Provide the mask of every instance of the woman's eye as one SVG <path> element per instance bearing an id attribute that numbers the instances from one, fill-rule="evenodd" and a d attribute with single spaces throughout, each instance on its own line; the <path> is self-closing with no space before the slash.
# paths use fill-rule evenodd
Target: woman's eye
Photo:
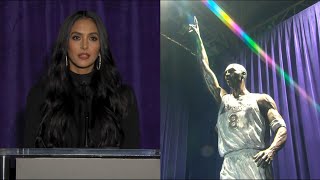
<path id="1" fill-rule="evenodd" d="M 90 40 L 95 41 L 99 40 L 98 39 L 97 37 L 90 37 Z"/>
<path id="2" fill-rule="evenodd" d="M 75 40 L 79 40 L 81 38 L 78 36 L 72 36 L 72 39 Z"/>

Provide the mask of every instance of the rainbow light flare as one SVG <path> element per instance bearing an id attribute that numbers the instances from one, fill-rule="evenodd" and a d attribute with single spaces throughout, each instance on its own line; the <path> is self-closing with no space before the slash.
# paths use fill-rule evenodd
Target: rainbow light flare
<path id="1" fill-rule="evenodd" d="M 320 111 L 320 105 L 315 102 L 290 76 L 282 69 L 275 62 L 266 52 L 262 50 L 262 48 L 245 33 L 230 17 L 230 16 L 223 11 L 213 0 L 202 0 L 202 1 L 214 14 L 240 38 L 254 53 L 263 57 L 262 60 L 266 63 L 267 63 L 277 70 L 278 73 L 285 78 L 285 81 L 291 85 L 305 98 L 319 111 Z"/>

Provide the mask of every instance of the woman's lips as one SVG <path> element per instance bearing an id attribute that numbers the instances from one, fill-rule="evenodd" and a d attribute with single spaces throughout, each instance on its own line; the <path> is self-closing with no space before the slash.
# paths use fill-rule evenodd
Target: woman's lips
<path id="1" fill-rule="evenodd" d="M 91 56 L 87 53 L 82 53 L 78 55 L 79 58 L 84 60 L 89 58 Z"/>

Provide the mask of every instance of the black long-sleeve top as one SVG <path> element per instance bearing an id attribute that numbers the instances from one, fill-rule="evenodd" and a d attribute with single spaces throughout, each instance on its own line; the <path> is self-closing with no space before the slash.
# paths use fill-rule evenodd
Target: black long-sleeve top
<path id="1" fill-rule="evenodd" d="M 89 127 L 94 126 L 90 131 L 98 130 L 100 125 L 100 124 L 93 122 L 92 117 L 93 117 L 92 112 L 92 90 L 89 86 L 91 79 L 93 73 L 82 75 L 68 71 L 73 85 L 73 91 L 72 96 L 74 108 L 73 124 L 67 132 L 68 134 L 68 147 L 75 148 L 83 148 L 88 147 L 88 136 Z M 35 147 L 35 140 L 40 126 L 41 118 L 41 107 L 46 99 L 45 90 L 46 83 L 43 79 L 30 90 L 27 100 L 25 120 L 26 119 L 24 131 L 24 147 L 28 147 L 30 148 Z M 134 148 L 139 148 L 139 140 L 140 136 L 139 129 L 139 120 L 136 99 L 133 90 L 127 86 L 125 86 L 125 95 L 128 101 L 128 112 L 126 117 L 120 121 L 120 124 L 124 134 L 124 139 L 119 148 L 125 148 L 129 149 Z M 94 136 L 99 136 L 99 132 L 94 133 L 90 133 Z M 99 139 L 98 137 L 92 139 Z"/>

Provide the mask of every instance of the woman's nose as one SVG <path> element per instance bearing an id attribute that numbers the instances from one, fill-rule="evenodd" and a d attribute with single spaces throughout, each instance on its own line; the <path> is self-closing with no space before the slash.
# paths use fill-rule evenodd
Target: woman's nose
<path id="1" fill-rule="evenodd" d="M 81 43 L 81 49 L 87 49 L 88 47 L 88 41 L 84 39 L 83 39 Z"/>

